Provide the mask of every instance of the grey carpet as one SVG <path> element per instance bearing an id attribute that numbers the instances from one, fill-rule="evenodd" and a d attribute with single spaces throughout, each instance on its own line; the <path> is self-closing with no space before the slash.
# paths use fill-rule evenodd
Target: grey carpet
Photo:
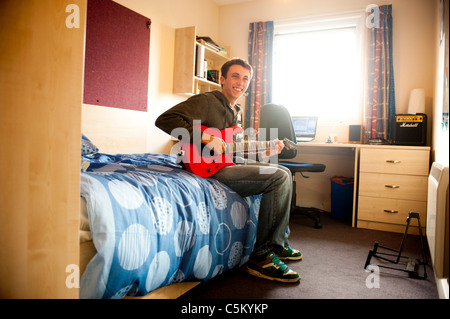
<path id="1" fill-rule="evenodd" d="M 380 268 L 379 277 L 379 287 L 368 288 L 367 284 L 374 286 L 376 274 L 371 274 L 363 268 L 369 251 L 377 240 L 381 245 L 399 250 L 402 234 L 354 228 L 347 222 L 333 219 L 326 212 L 322 216 L 323 229 L 314 229 L 312 221 L 303 216 L 297 215 L 291 217 L 290 225 L 291 233 L 290 240 L 291 246 L 301 250 L 303 254 L 303 260 L 296 262 L 286 262 L 293 269 L 299 272 L 302 278 L 300 284 L 287 284 L 270 281 L 251 276 L 241 268 L 224 274 L 198 286 L 180 298 L 181 300 L 202 299 L 437 299 L 438 297 L 434 276 L 430 260 L 427 267 L 428 278 L 424 280 L 412 279 L 404 272 Z M 421 258 L 419 236 L 409 235 L 402 255 L 415 258 Z M 406 265 L 400 264 L 388 266 L 404 269 Z M 379 260 L 373 259 L 373 263 L 382 264 Z M 419 274 L 423 273 L 422 265 L 419 270 Z M 426 250 L 429 259 L 427 243 Z"/>

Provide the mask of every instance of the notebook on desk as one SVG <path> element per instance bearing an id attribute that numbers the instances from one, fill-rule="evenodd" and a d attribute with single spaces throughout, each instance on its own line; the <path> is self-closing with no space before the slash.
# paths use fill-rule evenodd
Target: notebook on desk
<path id="1" fill-rule="evenodd" d="M 292 119 L 293 125 L 297 140 L 297 142 L 308 142 L 314 140 L 316 135 L 317 124 L 318 116 L 293 116 Z"/>

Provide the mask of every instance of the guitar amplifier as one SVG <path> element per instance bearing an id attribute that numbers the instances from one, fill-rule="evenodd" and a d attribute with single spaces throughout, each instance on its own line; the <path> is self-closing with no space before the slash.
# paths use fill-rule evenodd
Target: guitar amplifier
<path id="1" fill-rule="evenodd" d="M 395 121 L 393 129 L 393 138 L 392 143 L 398 145 L 418 145 L 416 146 L 426 145 L 427 125 L 427 115 L 422 113 L 415 114 L 399 114 L 395 115 Z"/>

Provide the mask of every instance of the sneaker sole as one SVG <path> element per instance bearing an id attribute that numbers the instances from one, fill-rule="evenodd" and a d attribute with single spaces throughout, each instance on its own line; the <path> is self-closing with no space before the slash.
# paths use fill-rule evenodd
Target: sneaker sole
<path id="1" fill-rule="evenodd" d="M 301 260 L 303 256 L 301 255 L 298 257 L 282 257 L 278 256 L 280 260 L 284 261 L 285 260 L 290 260 L 294 261 Z"/>
<path id="2" fill-rule="evenodd" d="M 300 282 L 301 278 L 300 275 L 298 278 L 290 279 L 277 278 L 268 276 L 263 274 L 258 271 L 252 269 L 247 266 L 246 269 L 248 273 L 254 276 L 265 279 L 269 280 L 282 282 L 287 283 L 295 283 Z"/>

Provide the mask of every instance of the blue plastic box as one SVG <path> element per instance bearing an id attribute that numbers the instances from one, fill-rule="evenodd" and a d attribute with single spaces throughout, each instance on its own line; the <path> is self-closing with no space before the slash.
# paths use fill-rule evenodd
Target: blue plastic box
<path id="1" fill-rule="evenodd" d="M 350 177 L 335 176 L 331 178 L 331 217 L 337 219 L 347 221 L 352 221 L 353 202 L 354 178 Z"/>

